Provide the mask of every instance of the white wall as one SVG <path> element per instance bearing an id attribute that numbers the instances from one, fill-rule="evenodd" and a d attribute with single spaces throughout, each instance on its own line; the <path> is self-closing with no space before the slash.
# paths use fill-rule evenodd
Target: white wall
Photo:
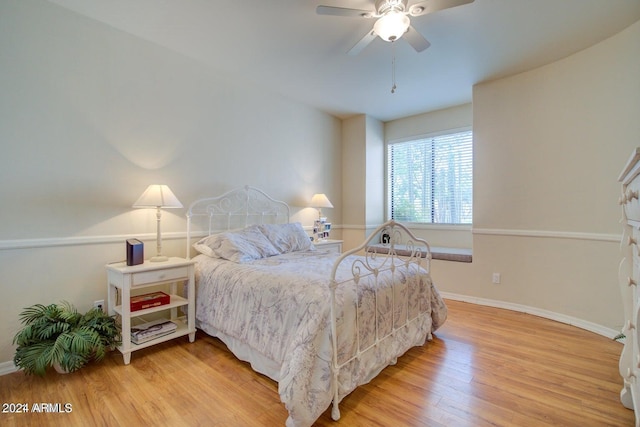
<path id="1" fill-rule="evenodd" d="M 367 116 L 359 115 L 343 120 L 342 133 L 342 177 L 343 181 L 342 202 L 343 211 L 342 220 L 342 237 L 344 241 L 343 249 L 351 249 L 361 242 L 364 234 L 365 222 L 366 190 L 366 126 Z"/>
<path id="2" fill-rule="evenodd" d="M 549 65 L 510 77 L 477 85 L 473 93 L 474 164 L 474 211 L 473 264 L 434 261 L 434 279 L 441 290 L 472 297 L 492 299 L 560 314 L 588 325 L 620 330 L 623 322 L 623 309 L 618 284 L 619 242 L 621 209 L 617 204 L 620 188 L 617 178 L 632 151 L 640 141 L 640 21 L 619 34 L 588 49 Z M 492 272 L 502 272 L 502 284 L 491 284 Z"/>
<path id="3" fill-rule="evenodd" d="M 385 145 L 384 142 L 384 123 L 367 115 L 366 126 L 366 152 L 365 161 L 366 165 L 365 188 L 366 199 L 365 210 L 365 223 L 369 226 L 376 226 L 385 221 L 384 214 L 384 200 L 385 164 L 379 160 L 384 158 Z"/>
<path id="4" fill-rule="evenodd" d="M 374 118 L 364 115 L 359 115 L 343 120 L 342 147 L 342 161 L 343 215 L 342 236 L 344 249 L 350 249 L 361 244 L 371 230 L 375 228 L 384 221 L 383 215 L 384 195 L 384 123 Z"/>
<path id="5" fill-rule="evenodd" d="M 0 288 L 3 292 L 0 314 L 0 363 L 12 360 L 14 350 L 11 341 L 18 328 L 18 313 L 28 305 L 68 300 L 84 311 L 97 299 L 106 299 L 106 263 L 124 259 L 124 238 L 136 236 L 146 238 L 145 253 L 151 257 L 155 252 L 155 214 L 148 210 L 132 210 L 131 205 L 150 183 L 167 183 L 183 204 L 245 184 L 255 185 L 291 205 L 295 219 L 310 227 L 316 210 L 305 208 L 313 192 L 326 192 L 335 205 L 330 214 L 336 224 L 341 221 L 341 122 L 336 118 L 213 71 L 185 57 L 41 0 L 7 0 L 0 2 L 0 146 Z M 163 213 L 164 254 L 184 256 L 184 208 Z"/>

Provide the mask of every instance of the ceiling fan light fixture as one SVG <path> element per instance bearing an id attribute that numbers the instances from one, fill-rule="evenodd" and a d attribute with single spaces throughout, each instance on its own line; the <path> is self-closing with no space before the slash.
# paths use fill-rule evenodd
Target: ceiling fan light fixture
<path id="1" fill-rule="evenodd" d="M 380 38 L 388 42 L 392 42 L 400 38 L 408 29 L 410 25 L 410 20 L 404 13 L 396 11 L 390 11 L 377 20 L 374 25 L 374 31 Z"/>

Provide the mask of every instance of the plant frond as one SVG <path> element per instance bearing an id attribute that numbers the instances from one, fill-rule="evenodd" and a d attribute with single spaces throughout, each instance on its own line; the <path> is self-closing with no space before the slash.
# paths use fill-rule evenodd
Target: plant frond
<path id="1" fill-rule="evenodd" d="M 74 353 L 65 353 L 60 363 L 61 367 L 68 372 L 73 372 L 83 367 L 88 362 L 90 358 L 87 357 L 80 354 Z"/>
<path id="2" fill-rule="evenodd" d="M 28 374 L 36 374 L 41 376 L 45 374 L 51 356 L 50 349 L 53 343 L 44 341 L 25 347 L 18 347 L 14 357 L 14 364 L 23 370 Z"/>
<path id="3" fill-rule="evenodd" d="M 46 340 L 59 335 L 66 332 L 70 329 L 70 324 L 60 321 L 56 321 L 42 324 L 38 332 L 34 338 L 39 339 Z"/>
<path id="4" fill-rule="evenodd" d="M 54 312 L 58 309 L 54 303 L 48 306 L 45 306 L 41 304 L 35 304 L 35 305 L 23 309 L 23 310 L 19 316 L 20 319 L 23 324 L 27 324 L 32 322 L 37 319 L 43 317 L 49 317 L 49 313 Z"/>
<path id="5" fill-rule="evenodd" d="M 82 317 L 77 310 L 73 305 L 66 301 L 62 301 L 62 302 L 58 304 L 59 314 L 59 318 L 72 325 L 76 325 Z"/>

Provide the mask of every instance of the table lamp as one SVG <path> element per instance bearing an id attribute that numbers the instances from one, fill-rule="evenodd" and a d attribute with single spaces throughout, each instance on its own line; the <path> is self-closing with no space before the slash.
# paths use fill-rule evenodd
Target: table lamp
<path id="1" fill-rule="evenodd" d="M 168 257 L 162 255 L 161 240 L 161 208 L 182 208 L 183 206 L 167 185 L 149 185 L 145 191 L 133 205 L 133 208 L 156 208 L 157 228 L 157 255 L 149 259 L 152 262 L 158 262 L 167 261 Z"/>
<path id="2" fill-rule="evenodd" d="M 318 209 L 318 219 L 320 220 L 322 216 L 321 208 L 333 208 L 333 206 L 325 194 L 321 193 L 316 193 L 318 194 L 314 194 L 311 200 L 310 206 Z"/>

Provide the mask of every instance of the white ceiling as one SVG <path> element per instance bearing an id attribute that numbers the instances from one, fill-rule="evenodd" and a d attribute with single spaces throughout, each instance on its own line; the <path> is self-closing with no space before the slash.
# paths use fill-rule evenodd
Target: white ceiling
<path id="1" fill-rule="evenodd" d="M 418 54 L 402 39 L 392 44 L 377 39 L 356 57 L 349 56 L 345 53 L 372 28 L 373 20 L 318 15 L 314 12 L 318 4 L 372 10 L 375 0 L 48 0 L 59 5 L 202 62 L 231 79 L 250 82 L 266 87 L 289 98 L 305 103 L 342 118 L 357 114 L 367 114 L 383 121 L 470 102 L 472 87 L 476 83 L 520 72 L 552 62 L 588 47 L 615 34 L 640 19 L 640 0 L 477 0 L 470 4 L 411 19 L 412 25 L 431 42 L 431 47 Z M 397 91 L 391 94 L 392 50 L 395 50 Z M 408 0 L 410 5 L 421 0 Z"/>

